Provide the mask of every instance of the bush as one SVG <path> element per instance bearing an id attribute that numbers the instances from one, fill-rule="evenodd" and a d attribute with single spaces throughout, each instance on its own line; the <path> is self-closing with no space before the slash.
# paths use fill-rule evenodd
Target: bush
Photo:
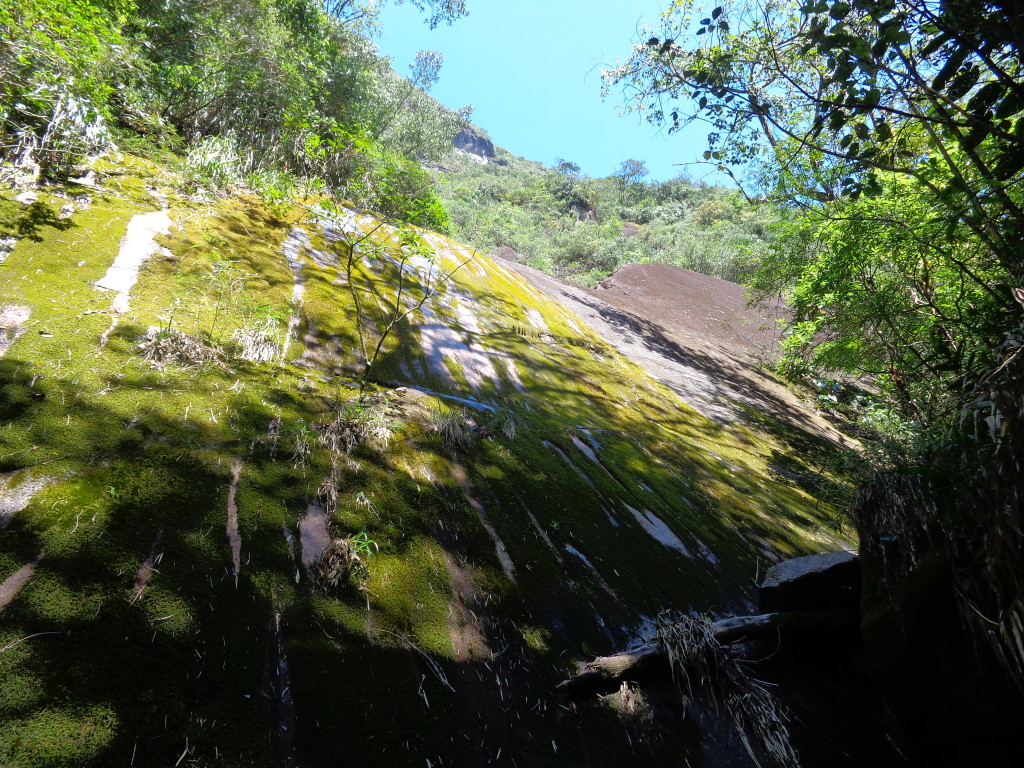
<path id="1" fill-rule="evenodd" d="M 121 36 L 115 12 L 119 3 L 82 0 L 25 0 L 0 5 L 0 82 L 5 86 L 0 110 L 0 160 L 16 163 L 28 172 L 50 178 L 65 178 L 90 155 L 111 148 L 110 105 L 119 76 L 134 65 L 132 46 Z"/>

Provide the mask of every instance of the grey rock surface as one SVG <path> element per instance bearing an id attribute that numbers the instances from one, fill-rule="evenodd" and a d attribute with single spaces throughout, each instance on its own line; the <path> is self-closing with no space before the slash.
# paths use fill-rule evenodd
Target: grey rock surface
<path id="1" fill-rule="evenodd" d="M 762 610 L 766 612 L 837 609 L 847 607 L 855 607 L 859 601 L 860 575 L 858 555 L 848 551 L 829 552 L 786 560 L 772 567 L 767 573 L 759 589 L 759 597 Z"/>

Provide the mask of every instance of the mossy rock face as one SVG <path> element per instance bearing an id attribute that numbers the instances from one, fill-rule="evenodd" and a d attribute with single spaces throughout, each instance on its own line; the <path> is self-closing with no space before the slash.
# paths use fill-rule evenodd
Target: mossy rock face
<path id="1" fill-rule="evenodd" d="M 0 472 L 0 502 L 11 508 L 0 531 L 0 581 L 34 567 L 0 612 L 0 761 L 7 765 L 324 765 L 343 749 L 353 765 L 611 765 L 650 759 L 659 749 L 701 764 L 693 731 L 675 729 L 669 707 L 656 706 L 641 717 L 609 705 L 566 722 L 551 693 L 579 657 L 621 649 L 661 609 L 729 610 L 747 604 L 756 575 L 773 559 L 834 549 L 845 542 L 826 526 L 836 510 L 768 469 L 791 450 L 770 419 L 727 427 L 707 420 L 613 349 L 576 317 L 488 258 L 433 233 L 397 231 L 365 214 L 313 206 L 271 213 L 254 197 L 199 204 L 177 194 L 166 169 L 131 157 L 105 164 L 88 207 L 18 234 L 25 213 L 8 199 L 0 203 L 0 227 L 21 237 L 0 266 L 0 308 L 25 308 L 0 361 Z M 131 218 L 160 208 L 165 200 L 173 227 L 155 240 L 132 288 L 121 297 L 93 288 L 117 259 Z M 311 579 L 319 542 L 363 533 L 371 543 L 362 582 L 327 595 Z M 144 341 L 172 329 L 220 351 L 216 361 L 147 362 Z M 372 350 L 388 320 L 407 311 L 393 326 L 361 390 L 364 344 Z M 466 439 L 452 440 L 438 427 L 443 405 Z M 246 352 L 253 327 L 264 329 L 260 356 Z M 652 717 L 657 749 L 635 738 Z"/>

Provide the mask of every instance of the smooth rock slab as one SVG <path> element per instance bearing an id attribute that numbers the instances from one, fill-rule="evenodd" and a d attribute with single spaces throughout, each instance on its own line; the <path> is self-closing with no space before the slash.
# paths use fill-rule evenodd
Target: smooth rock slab
<path id="1" fill-rule="evenodd" d="M 812 555 L 782 561 L 769 569 L 759 589 L 759 601 L 763 612 L 837 609 L 847 607 L 855 607 L 859 604 L 860 586 L 860 569 L 858 556 L 848 550 L 829 553 Z"/>

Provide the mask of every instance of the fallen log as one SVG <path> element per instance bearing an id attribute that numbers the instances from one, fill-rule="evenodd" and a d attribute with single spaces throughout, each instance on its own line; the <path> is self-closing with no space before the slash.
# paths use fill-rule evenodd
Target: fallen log
<path id="1" fill-rule="evenodd" d="M 625 681 L 640 682 L 669 678 L 670 670 L 667 654 L 656 640 L 621 653 L 595 659 L 582 665 L 578 674 L 556 686 L 559 693 L 571 699 L 581 699 L 588 696 L 612 693 Z M 730 645 L 745 641 L 775 636 L 784 629 L 804 632 L 829 631 L 855 628 L 859 622 L 858 612 L 854 610 L 838 611 L 786 612 L 726 618 L 711 624 L 712 635 L 720 645 Z"/>

